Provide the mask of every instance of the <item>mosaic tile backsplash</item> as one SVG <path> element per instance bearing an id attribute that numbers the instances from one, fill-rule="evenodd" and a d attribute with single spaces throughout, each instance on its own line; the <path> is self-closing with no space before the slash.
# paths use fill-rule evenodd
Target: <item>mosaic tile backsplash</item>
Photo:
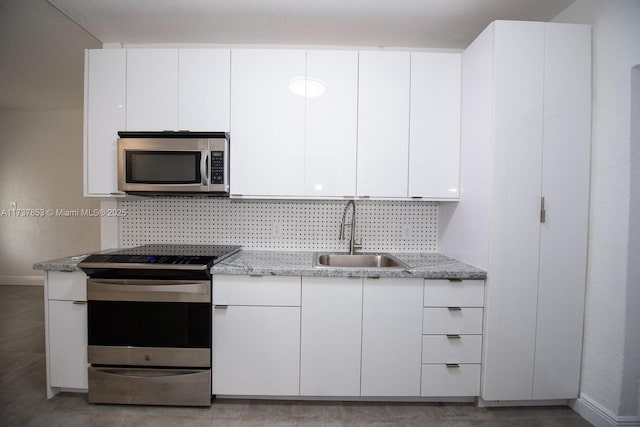
<path id="1" fill-rule="evenodd" d="M 349 227 L 346 228 L 346 240 L 339 240 L 339 232 L 346 200 L 309 201 L 287 200 L 256 200 L 209 198 L 140 198 L 119 200 L 119 208 L 127 210 L 127 215 L 119 219 L 119 247 L 130 247 L 152 243 L 238 244 L 247 249 L 280 250 L 312 250 L 343 251 L 348 250 Z M 362 239 L 363 251 L 436 252 L 438 237 L 438 202 L 357 200 L 356 205 L 356 241 Z M 351 214 L 350 209 L 346 216 L 349 223 Z"/>

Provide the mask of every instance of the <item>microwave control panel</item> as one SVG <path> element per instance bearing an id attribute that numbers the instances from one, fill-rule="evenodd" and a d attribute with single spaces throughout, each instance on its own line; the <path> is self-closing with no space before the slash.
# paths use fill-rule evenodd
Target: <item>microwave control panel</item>
<path id="1" fill-rule="evenodd" d="M 211 151 L 211 169 L 210 173 L 211 179 L 211 184 L 224 184 L 224 151 Z"/>

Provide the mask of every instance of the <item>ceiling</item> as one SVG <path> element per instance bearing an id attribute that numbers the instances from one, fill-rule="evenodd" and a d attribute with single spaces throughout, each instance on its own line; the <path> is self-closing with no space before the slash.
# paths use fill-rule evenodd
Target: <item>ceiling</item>
<path id="1" fill-rule="evenodd" d="M 492 21 L 498 19 L 549 21 L 571 4 L 575 0 L 134 0 L 48 0 L 103 43 L 143 44 L 158 43 L 275 44 L 341 46 L 377 46 L 463 49 Z"/>
<path id="2" fill-rule="evenodd" d="M 213 44 L 378 47 L 397 47 L 463 49 L 493 20 L 504 19 L 549 21 L 575 0 L 47 0 L 0 0 L 0 110 L 67 109 L 81 110 L 83 102 L 84 49 L 100 48 L 102 43 L 116 43 L 125 45 L 148 44 Z"/>

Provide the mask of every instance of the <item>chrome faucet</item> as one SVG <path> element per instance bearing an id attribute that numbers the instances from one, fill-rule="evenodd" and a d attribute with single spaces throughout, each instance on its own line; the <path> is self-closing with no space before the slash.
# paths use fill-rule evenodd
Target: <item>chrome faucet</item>
<path id="1" fill-rule="evenodd" d="M 342 222 L 340 228 L 339 240 L 344 240 L 345 236 L 344 235 L 346 225 L 350 227 L 350 233 L 349 254 L 353 255 L 356 249 L 362 249 L 362 238 L 359 243 L 355 243 L 356 212 L 356 208 L 354 200 L 349 200 L 346 205 L 343 212 Z M 349 206 L 353 207 L 352 208 L 352 212 L 351 221 L 348 225 L 346 222 L 346 216 Z"/>

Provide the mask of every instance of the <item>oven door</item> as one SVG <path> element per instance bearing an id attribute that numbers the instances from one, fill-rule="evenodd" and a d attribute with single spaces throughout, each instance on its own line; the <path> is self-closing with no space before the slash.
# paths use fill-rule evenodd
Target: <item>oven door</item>
<path id="1" fill-rule="evenodd" d="M 212 335 L 211 304 L 211 281 L 100 279 L 90 278 L 87 282 L 88 320 L 88 358 L 91 365 L 122 366 L 148 366 L 206 368 L 211 367 L 211 339 Z"/>

